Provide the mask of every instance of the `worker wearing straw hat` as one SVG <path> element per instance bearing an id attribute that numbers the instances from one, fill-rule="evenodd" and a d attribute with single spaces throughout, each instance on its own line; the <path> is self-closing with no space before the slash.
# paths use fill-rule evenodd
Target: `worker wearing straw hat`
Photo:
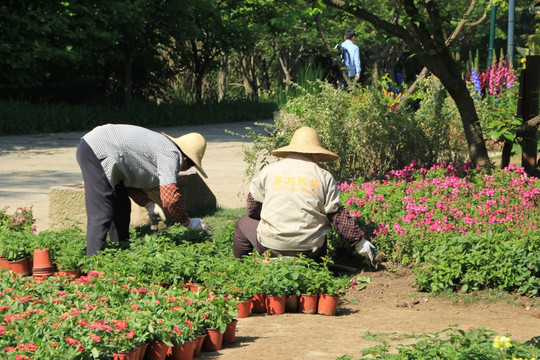
<path id="1" fill-rule="evenodd" d="M 175 138 L 163 133 L 158 133 L 138 126 L 108 124 L 97 127 L 82 137 L 77 149 L 77 160 L 81 169 L 84 182 L 87 219 L 87 255 L 94 255 L 104 248 L 107 232 L 111 241 L 116 242 L 128 239 L 131 208 L 130 197 L 137 204 L 146 208 L 153 226 L 166 219 L 163 209 L 149 198 L 145 190 L 160 188 L 160 201 L 173 219 L 191 230 L 211 231 L 208 225 L 203 219 L 189 217 L 182 204 L 177 182 L 178 173 L 194 166 L 203 177 L 207 177 L 201 164 L 206 148 L 206 141 L 203 136 L 197 133 L 191 133 Z"/>
<path id="2" fill-rule="evenodd" d="M 340 235 L 351 243 L 359 254 L 369 257 L 373 264 L 373 254 L 376 250 L 374 246 L 363 238 L 364 232 L 355 224 L 348 211 L 340 202 L 336 181 L 329 172 L 319 167 L 317 163 L 338 160 L 339 156 L 321 146 L 319 138 L 315 130 L 309 127 L 301 127 L 294 133 L 289 145 L 272 151 L 272 155 L 283 159 L 265 167 L 257 177 L 252 180 L 247 198 L 247 214 L 236 222 L 233 243 L 233 255 L 239 258 L 255 250 L 261 254 L 268 251 L 274 256 L 296 256 L 302 254 L 309 258 L 317 259 L 326 254 L 326 235 L 334 226 Z"/>

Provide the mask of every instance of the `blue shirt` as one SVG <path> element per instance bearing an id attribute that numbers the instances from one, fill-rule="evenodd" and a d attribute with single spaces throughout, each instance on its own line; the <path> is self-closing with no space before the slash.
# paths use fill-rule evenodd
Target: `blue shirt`
<path id="1" fill-rule="evenodd" d="M 340 45 L 347 50 L 344 61 L 344 64 L 347 70 L 347 73 L 350 78 L 359 77 L 361 72 L 361 63 L 360 58 L 359 47 L 354 44 L 351 40 L 346 40 Z"/>

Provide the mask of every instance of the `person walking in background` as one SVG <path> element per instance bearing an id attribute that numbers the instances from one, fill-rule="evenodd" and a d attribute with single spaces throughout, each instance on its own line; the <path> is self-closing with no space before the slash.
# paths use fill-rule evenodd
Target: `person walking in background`
<path id="1" fill-rule="evenodd" d="M 87 217 L 87 256 L 94 255 L 104 247 L 108 232 L 110 241 L 117 242 L 128 239 L 131 209 L 130 196 L 135 203 L 146 208 L 152 224 L 156 224 L 161 220 L 167 220 L 164 211 L 150 199 L 145 191 L 159 187 L 161 203 L 174 220 L 193 230 L 211 231 L 208 225 L 203 219 L 189 217 L 180 201 L 181 197 L 177 184 L 177 176 L 180 171 L 185 171 L 194 166 L 202 176 L 207 177 L 201 164 L 206 148 L 206 141 L 203 136 L 197 133 L 192 133 L 176 138 L 133 125 L 118 125 L 108 124 L 95 128 L 81 138 L 76 155 L 83 176 Z"/>
<path id="2" fill-rule="evenodd" d="M 377 250 L 370 242 L 364 239 L 364 231 L 359 228 L 339 199 L 339 191 L 335 180 L 331 174 L 318 166 L 318 162 L 334 161 L 339 159 L 338 155 L 322 147 L 316 131 L 309 127 L 302 127 L 295 131 L 289 145 L 272 151 L 272 155 L 283 159 L 262 169 L 260 175 L 252 180 L 247 198 L 247 215 L 242 216 L 236 223 L 233 241 L 233 254 L 237 259 L 247 255 L 255 250 L 261 254 L 269 250 L 272 256 L 296 256 L 301 254 L 311 259 L 319 259 L 327 253 L 326 234 L 331 231 L 333 225 L 341 237 L 349 241 L 359 254 L 369 257 L 373 265 L 373 253 Z"/>
<path id="3" fill-rule="evenodd" d="M 344 36 L 345 40 L 340 46 L 344 49 L 343 64 L 346 69 L 347 74 L 351 81 L 356 82 L 360 82 L 361 67 L 361 63 L 359 47 L 354 44 L 355 36 L 355 31 L 352 29 L 347 29 Z"/>

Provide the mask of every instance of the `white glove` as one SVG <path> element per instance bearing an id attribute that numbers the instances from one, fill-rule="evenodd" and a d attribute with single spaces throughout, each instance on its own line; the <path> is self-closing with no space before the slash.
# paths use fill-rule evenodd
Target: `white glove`
<path id="1" fill-rule="evenodd" d="M 166 216 L 164 212 L 160 206 L 152 202 L 150 205 L 146 206 L 147 211 L 149 216 L 151 225 L 152 225 L 152 228 L 158 225 L 160 221 L 166 222 Z"/>
<path id="2" fill-rule="evenodd" d="M 190 218 L 190 221 L 187 227 L 190 230 L 204 231 L 210 234 L 211 230 L 211 229 L 208 223 L 205 221 L 199 218 Z"/>
<path id="3" fill-rule="evenodd" d="M 356 253 L 363 256 L 368 258 L 373 266 L 374 266 L 374 253 L 378 251 L 377 250 L 375 246 L 365 239 L 362 239 L 355 247 Z"/>

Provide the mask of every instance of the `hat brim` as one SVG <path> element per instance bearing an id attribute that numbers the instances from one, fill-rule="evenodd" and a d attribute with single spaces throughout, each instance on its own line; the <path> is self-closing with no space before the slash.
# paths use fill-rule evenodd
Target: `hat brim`
<path id="1" fill-rule="evenodd" d="M 163 132 L 161 133 L 164 135 L 168 138 L 179 148 L 182 153 L 186 156 L 193 162 L 194 166 L 197 170 L 204 178 L 208 178 L 207 174 L 206 173 L 202 168 L 202 167 L 201 163 L 198 163 L 197 160 L 187 154 L 181 147 L 178 143 L 175 138 Z"/>
<path id="2" fill-rule="evenodd" d="M 271 152 L 272 155 L 278 157 L 283 157 L 287 156 L 291 154 L 316 154 L 320 156 L 319 161 L 324 162 L 335 161 L 341 159 L 338 155 L 319 146 L 314 146 L 302 145 L 302 148 L 298 148 L 297 146 L 293 145 L 288 145 L 281 148 L 276 149 Z"/>

